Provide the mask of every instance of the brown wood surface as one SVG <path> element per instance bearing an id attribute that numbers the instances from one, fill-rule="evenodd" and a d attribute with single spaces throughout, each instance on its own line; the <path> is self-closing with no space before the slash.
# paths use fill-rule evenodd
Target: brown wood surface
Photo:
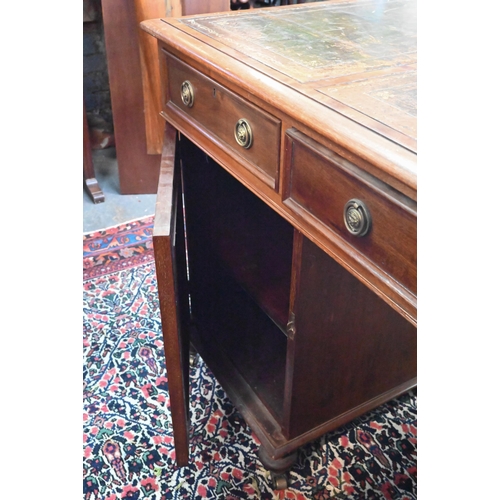
<path id="1" fill-rule="evenodd" d="M 228 11 L 230 10 L 230 0 L 181 0 L 182 6 L 182 16 L 190 15 L 208 13 L 212 13 Z"/>
<path id="2" fill-rule="evenodd" d="M 175 161 L 176 145 L 176 130 L 167 123 L 164 138 L 164 145 L 161 161 L 160 176 L 158 186 L 156 212 L 153 233 L 153 241 L 160 307 L 171 411 L 177 464 L 181 466 L 188 464 L 189 454 L 189 406 L 188 402 L 189 380 L 189 339 L 185 317 L 187 313 L 185 304 L 186 292 L 183 286 L 182 274 L 186 273 L 183 266 L 178 266 L 184 256 L 182 211 L 178 210 L 180 203 L 180 173 Z"/>
<path id="3" fill-rule="evenodd" d="M 165 9 L 166 7 L 165 16 L 168 17 L 179 17 L 183 15 L 183 4 L 184 0 L 165 0 Z"/>
<path id="4" fill-rule="evenodd" d="M 330 97 L 301 84 L 273 68 L 271 63 L 266 65 L 225 44 L 219 40 L 215 40 L 183 24 L 178 20 L 152 20 L 142 24 L 143 29 L 161 40 L 169 51 L 182 59 L 189 59 L 190 65 L 216 80 L 229 82 L 228 87 L 242 95 L 259 99 L 281 113 L 291 116 L 320 137 L 327 145 L 331 143 L 358 157 L 364 168 L 416 201 L 416 153 L 391 140 L 390 133 L 384 135 L 357 122 L 322 102 Z M 313 8 L 317 3 L 270 9 L 277 13 L 286 10 Z M 241 11 L 223 14 L 226 17 L 251 15 Z M 252 14 L 257 13 L 268 9 L 255 9 Z M 333 4 L 337 2 L 321 2 L 321 4 Z"/>
<path id="5" fill-rule="evenodd" d="M 173 57 L 169 56 L 167 60 L 168 81 L 170 101 L 180 110 L 199 122 L 210 134 L 215 134 L 239 155 L 241 155 L 264 175 L 260 176 L 273 187 L 277 187 L 279 158 L 280 134 L 281 130 L 279 120 L 231 92 L 212 80 Z M 251 147 L 247 149 L 237 143 L 235 137 L 235 126 L 238 120 L 243 118 L 248 121 L 253 131 L 253 141 Z M 195 96 L 192 107 L 188 107 L 182 103 L 180 90 L 182 83 L 187 80 L 192 84 Z"/>
<path id="6" fill-rule="evenodd" d="M 387 273 L 390 277 L 416 295 L 417 279 L 417 218 L 415 202 L 390 189 L 377 180 L 296 130 L 292 129 L 286 132 L 287 149 L 289 153 L 286 163 L 286 183 L 283 193 L 284 200 L 292 209 L 300 214 L 304 211 L 316 218 L 358 251 Z M 365 203 L 371 217 L 371 228 L 365 236 L 359 237 L 350 234 L 344 223 L 344 206 L 350 199 L 358 199 Z"/>
<path id="7" fill-rule="evenodd" d="M 257 217 L 254 223 L 242 220 L 241 231 L 249 230 L 250 235 L 244 244 L 265 249 L 267 241 L 253 226 L 258 221 L 274 226 L 277 236 L 280 222 L 262 216 L 235 185 L 226 186 L 214 169 L 213 162 L 189 147 L 189 154 L 184 147 L 181 158 L 187 175 L 185 182 L 186 217 L 189 246 L 192 303 L 197 332 L 196 347 L 263 444 L 270 456 L 277 459 L 291 453 L 301 445 L 402 393 L 415 385 L 413 349 L 416 339 L 415 328 L 330 258 L 296 231 L 290 293 L 297 329 L 295 339 L 289 337 L 287 350 L 276 334 L 257 319 L 262 313 L 254 309 L 255 300 L 264 312 L 269 299 L 264 293 L 244 303 L 235 297 L 239 294 L 224 268 L 231 266 L 224 257 L 224 267 L 216 263 L 225 249 L 217 248 L 222 242 L 218 218 L 227 219 L 224 209 L 246 212 Z M 332 371 L 333 353 L 342 353 L 342 370 L 347 370 L 350 355 L 357 350 L 346 346 L 353 332 L 358 333 L 357 342 L 365 337 L 378 347 L 373 349 L 380 360 L 371 362 L 375 366 L 373 383 L 365 388 L 363 379 L 350 406 L 348 390 L 344 392 L 342 403 L 348 407 L 324 406 L 324 384 L 332 384 L 328 374 Z M 270 244 L 267 252 L 279 261 L 291 250 L 292 242 L 281 248 Z M 355 321 L 349 321 L 350 301 L 358 298 L 361 313 Z M 398 348 L 410 358 L 403 370 L 397 360 Z M 319 399 L 322 403 L 317 420 L 312 420 L 311 410 Z M 387 349 L 394 355 L 393 366 L 380 353 Z M 236 259 L 239 255 L 245 263 L 248 252 L 234 249 Z M 332 323 L 332 307 L 341 313 L 336 321 Z M 383 362 L 387 367 L 389 376 L 379 376 Z M 372 346 L 368 341 L 360 371 Z M 312 270 L 305 257 L 318 261 Z M 267 272 L 261 264 L 253 273 Z M 239 200 L 242 206 L 236 208 L 230 199 Z M 211 208 L 211 204 L 220 205 L 220 210 Z M 314 357 L 320 351 L 322 357 Z"/>
<path id="8" fill-rule="evenodd" d="M 385 71 L 385 81 L 377 84 L 383 88 L 378 91 L 367 86 L 363 92 L 356 91 L 356 96 L 364 96 L 354 104 L 354 108 L 372 119 L 364 124 L 374 127 L 381 133 L 399 141 L 408 131 L 408 124 L 416 125 L 416 95 L 412 95 L 411 85 L 416 89 L 416 72 L 405 72 L 402 76 L 401 68 L 416 64 L 416 2 L 403 0 L 390 0 L 375 6 L 367 1 L 336 2 L 336 4 L 320 2 L 312 6 L 283 10 L 278 18 L 273 10 L 247 12 L 243 15 L 199 17 L 180 20 L 190 33 L 202 34 L 220 44 L 221 48 L 235 49 L 250 60 L 269 66 L 294 81 L 294 86 L 313 98 L 321 100 L 320 94 L 328 94 L 335 98 L 324 102 L 341 113 L 347 107 L 353 107 L 343 88 L 347 81 L 371 80 L 370 74 L 376 71 Z M 389 96 L 392 106 L 389 121 L 386 105 Z M 343 79 L 340 89 L 333 88 L 339 78 Z M 403 75 L 405 79 L 404 86 L 398 81 Z M 417 146 L 414 141 L 406 141 L 407 145 Z M 353 113 L 349 116 L 356 120 L 357 115 Z M 416 135 L 416 126 L 410 133 Z"/>
<path id="9" fill-rule="evenodd" d="M 323 102 L 332 98 L 323 93 L 311 94 L 294 80 L 246 55 L 240 45 L 229 46 L 227 40 L 217 40 L 187 26 L 189 20 L 213 20 L 215 26 L 219 20 L 225 21 L 224 30 L 231 29 L 234 20 L 246 21 L 264 16 L 270 33 L 281 18 L 281 13 L 301 12 L 304 26 L 308 24 L 308 8 L 313 14 L 342 5 L 345 11 L 367 2 L 340 2 L 321 2 L 321 7 L 315 4 L 269 9 L 264 14 L 235 12 L 210 16 L 200 16 L 167 22 L 154 20 L 144 24 L 142 28 L 158 37 L 165 49 L 233 92 L 238 94 L 280 120 L 282 133 L 291 128 L 296 128 L 324 147 L 337 154 L 397 192 L 401 197 L 416 201 L 416 154 L 361 121 L 355 121 Z M 225 142 L 216 137 L 196 120 L 187 119 L 182 110 L 176 106 L 165 105 L 162 115 L 189 136 L 204 150 L 295 226 L 303 231 L 307 236 L 409 320 L 416 324 L 415 252 L 409 257 L 410 267 L 389 262 L 363 260 L 344 239 L 325 229 L 320 220 L 305 209 L 299 215 L 298 204 L 291 210 L 282 200 L 287 183 L 285 163 L 288 152 L 282 138 L 279 189 L 281 199 L 263 188 L 256 179 L 243 171 L 245 160 L 238 157 Z M 375 80 L 388 73 L 374 65 L 363 77 Z M 388 68 L 399 76 L 416 68 L 403 66 Z M 399 269 L 396 279 L 391 278 L 385 270 L 394 265 Z M 326 78 L 324 82 L 331 88 L 332 78 Z M 406 278 L 397 280 L 406 273 Z"/>
<path id="10" fill-rule="evenodd" d="M 138 30 L 142 83 L 144 103 L 144 114 L 147 150 L 147 154 L 161 154 L 163 134 L 163 120 L 160 115 L 161 105 L 160 75 L 158 65 L 158 50 L 156 41 L 141 30 Z M 145 20 L 163 17 L 177 17 L 184 15 L 217 12 L 229 10 L 229 0 L 134 0 L 137 25 Z"/>
<path id="11" fill-rule="evenodd" d="M 197 2 L 190 0 L 102 0 L 102 8 L 114 129 L 119 172 L 120 192 L 124 194 L 155 194 L 160 163 L 163 126 L 158 117 L 161 91 L 159 87 L 160 80 L 157 63 L 157 48 L 154 42 L 145 37 L 138 27 L 139 22 L 152 17 L 160 17 L 168 15 L 179 16 L 185 12 L 194 13 L 216 12 L 220 10 L 229 10 L 229 3 L 216 0 Z"/>
<path id="12" fill-rule="evenodd" d="M 186 232 L 188 243 L 193 342 L 263 446 L 267 464 L 286 456 L 304 444 L 416 386 L 416 137 L 413 133 L 415 55 L 413 51 L 413 1 L 391 0 L 382 4 L 371 0 L 344 0 L 297 6 L 167 20 L 147 21 L 140 26 L 160 40 L 160 50 L 171 55 L 159 58 L 163 97 L 162 117 L 183 135 L 178 152 L 183 166 Z M 251 120 L 266 129 L 260 115 L 270 116 L 279 129 L 278 138 L 264 143 L 258 157 L 277 156 L 277 170 L 268 170 L 275 182 L 270 183 L 252 158 L 233 147 L 229 131 L 220 132 L 225 117 L 254 108 L 258 111 Z M 365 239 L 352 237 L 343 226 L 343 206 L 349 198 L 362 198 L 371 210 L 373 226 Z M 201 107 L 186 109 L 180 101 L 179 86 L 184 77 L 195 80 L 195 99 L 201 96 Z M 285 65 L 287 57 L 292 63 L 303 60 L 305 69 L 301 74 L 293 64 Z M 275 297 L 281 297 L 278 316 L 272 312 Z M 259 50 L 248 49 L 247 37 L 254 39 Z M 214 90 L 220 101 L 215 108 L 210 103 Z M 385 95 L 395 105 L 386 114 Z M 171 212 L 159 206 L 159 220 Z M 315 32 L 317 43 L 311 50 L 308 43 Z M 397 23 L 402 11 L 410 17 Z M 182 359 L 175 370 L 182 373 Z M 187 336 L 179 335 L 184 347 Z"/>
<path id="13" fill-rule="evenodd" d="M 147 150 L 147 154 L 161 154 L 163 141 L 163 126 L 164 122 L 160 115 L 161 107 L 160 94 L 160 76 L 158 64 L 158 50 L 156 41 L 141 30 L 138 30 L 143 95 L 144 103 L 144 114 L 146 138 Z M 161 17 L 165 16 L 165 0 L 134 0 L 137 25 L 144 20 Z"/>
<path id="14" fill-rule="evenodd" d="M 121 194 L 151 194 L 156 192 L 161 154 L 148 155 L 144 115 L 144 104 L 137 23 L 134 4 L 131 0 L 102 0 L 102 8 L 111 100 Z"/>
<path id="15" fill-rule="evenodd" d="M 301 249 L 300 272 L 294 304 L 295 324 L 296 332 L 289 342 L 293 344 L 294 357 L 292 380 L 287 389 L 291 392 L 290 399 L 288 437 L 292 438 L 302 434 L 361 405 L 365 405 L 376 397 L 402 384 L 412 384 L 417 374 L 417 341 L 416 328 L 399 315 L 309 240 L 305 237 Z"/>
<path id="16" fill-rule="evenodd" d="M 165 8 L 165 17 L 178 17 L 186 15 L 190 15 L 207 13 L 222 12 L 230 10 L 230 0 L 164 0 Z"/>
<path id="17" fill-rule="evenodd" d="M 164 114 L 165 118 L 184 134 L 188 136 L 202 149 L 213 157 L 221 166 L 229 171 L 250 190 L 266 202 L 282 216 L 362 281 L 400 313 L 416 326 L 416 296 L 384 272 L 376 265 L 365 259 L 360 261 L 359 254 L 341 238 L 336 236 L 332 231 L 326 230 L 324 225 L 305 211 L 298 217 L 300 206 L 296 204 L 292 210 L 289 206 L 282 201 L 283 192 L 277 193 L 258 177 L 254 175 L 249 167 L 222 141 L 217 141 L 214 135 L 210 135 L 194 121 L 186 121 L 184 114 L 176 113 L 173 108 L 168 108 Z M 288 161 L 287 151 L 282 156 L 282 163 Z M 281 130 L 286 130 L 291 127 L 286 126 L 284 121 Z"/>

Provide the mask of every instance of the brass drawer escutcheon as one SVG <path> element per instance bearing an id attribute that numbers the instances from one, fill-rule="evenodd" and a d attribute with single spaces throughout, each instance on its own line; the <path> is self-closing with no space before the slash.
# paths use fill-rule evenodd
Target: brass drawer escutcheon
<path id="1" fill-rule="evenodd" d="M 369 210 L 363 202 L 357 199 L 351 199 L 346 204 L 344 208 L 344 223 L 349 232 L 355 236 L 361 237 L 367 234 L 371 225 L 371 218 Z"/>
<path id="2" fill-rule="evenodd" d="M 235 138 L 238 144 L 243 147 L 247 149 L 251 147 L 253 140 L 253 136 L 251 127 L 249 122 L 245 119 L 239 119 L 235 126 Z"/>
<path id="3" fill-rule="evenodd" d="M 194 90 L 192 84 L 187 80 L 182 83 L 181 88 L 181 98 L 183 103 L 188 107 L 192 107 L 194 103 Z"/>

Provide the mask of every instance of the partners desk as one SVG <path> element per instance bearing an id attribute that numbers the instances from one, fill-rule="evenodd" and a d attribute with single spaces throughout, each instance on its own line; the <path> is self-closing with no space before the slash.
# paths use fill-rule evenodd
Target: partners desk
<path id="1" fill-rule="evenodd" d="M 184 466 L 189 460 L 189 373 L 190 345 L 198 351 L 260 441 L 259 459 L 271 471 L 277 487 L 286 487 L 285 473 L 293 464 L 299 447 L 416 386 L 416 274 L 417 185 L 416 171 L 416 0 L 346 0 L 142 22 L 141 28 L 158 39 L 162 80 L 162 115 L 166 123 L 153 238 L 177 462 Z"/>

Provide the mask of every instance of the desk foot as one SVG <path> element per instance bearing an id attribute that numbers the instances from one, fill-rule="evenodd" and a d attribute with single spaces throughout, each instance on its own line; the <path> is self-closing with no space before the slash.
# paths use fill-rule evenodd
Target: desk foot
<path id="1" fill-rule="evenodd" d="M 95 204 L 100 203 L 105 201 L 104 193 L 102 191 L 96 179 L 94 178 L 89 178 L 84 181 L 86 190 L 92 199 Z"/>
<path id="2" fill-rule="evenodd" d="M 197 366 L 199 359 L 199 355 L 198 353 L 192 344 L 190 344 L 189 355 L 189 363 L 190 367 L 194 367 Z"/>
<path id="3" fill-rule="evenodd" d="M 291 454 L 279 459 L 273 459 L 262 446 L 259 449 L 258 457 L 266 469 L 270 471 L 272 488 L 276 490 L 282 490 L 287 488 L 288 484 L 288 476 L 287 472 L 291 469 L 297 460 L 298 452 L 296 451 Z"/>

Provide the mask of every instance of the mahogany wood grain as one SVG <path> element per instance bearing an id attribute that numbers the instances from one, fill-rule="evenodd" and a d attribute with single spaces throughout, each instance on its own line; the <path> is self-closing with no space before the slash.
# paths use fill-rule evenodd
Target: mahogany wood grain
<path id="1" fill-rule="evenodd" d="M 169 55 L 159 57 L 163 102 L 161 116 L 183 135 L 178 152 L 182 166 L 189 273 L 188 291 L 191 302 L 191 322 L 189 328 L 180 310 L 170 312 L 181 318 L 178 338 L 184 343 L 177 351 L 183 353 L 188 329 L 198 350 L 262 444 L 264 461 L 268 465 L 294 453 L 300 446 L 416 386 L 416 150 L 411 143 L 413 118 L 401 115 L 405 108 L 413 113 L 413 18 L 400 14 L 413 13 L 413 0 L 392 0 L 391 6 L 382 5 L 383 15 L 364 26 L 358 15 L 353 45 L 332 45 L 331 33 L 318 34 L 318 45 L 330 59 L 323 65 L 290 35 L 276 51 L 267 44 L 275 22 L 301 20 L 286 29 L 298 39 L 308 39 L 310 27 L 330 13 L 326 28 L 339 25 L 344 11 L 363 12 L 371 19 L 376 2 L 326 1 L 319 5 L 284 7 L 267 14 L 264 10 L 143 22 L 142 28 L 159 39 L 159 48 Z M 222 128 L 226 119 L 243 110 L 257 110 L 252 119 L 271 141 L 261 143 L 257 158 L 276 157 L 275 166 L 267 171 L 232 146 L 230 131 Z M 343 226 L 343 206 L 349 198 L 362 198 L 370 209 L 373 225 L 365 240 L 353 237 Z M 365 87 L 376 96 L 393 80 L 405 84 L 390 94 L 398 110 L 380 122 L 382 105 L 363 99 L 362 86 L 355 81 L 371 82 Z M 201 106 L 187 109 L 180 101 L 180 85 L 184 79 L 193 80 Z M 178 257 L 165 257 L 166 246 L 159 248 L 159 265 L 184 269 Z M 389 44 L 380 45 L 377 41 L 386 27 L 398 32 Z M 250 54 L 241 33 L 251 33 L 260 49 Z M 352 50 L 364 50 L 378 57 L 352 58 Z M 280 127 L 277 134 L 270 133 L 262 114 Z M 305 62 L 303 75 L 297 67 L 297 57 Z M 274 315 L 275 299 L 280 297 L 280 313 Z M 283 63 L 290 56 L 290 69 Z M 216 107 L 210 101 L 220 97 Z"/>
<path id="2" fill-rule="evenodd" d="M 250 162 L 264 174 L 263 178 L 272 186 L 277 188 L 279 158 L 280 134 L 280 121 L 235 94 L 199 72 L 194 70 L 174 57 L 170 56 L 167 59 L 168 82 L 170 101 L 174 104 L 184 113 L 196 120 L 211 133 L 215 134 L 239 154 Z M 237 143 L 235 137 L 235 126 L 238 120 L 242 118 L 246 119 L 252 128 L 253 136 L 253 141 L 250 148 L 246 149 Z M 192 107 L 188 107 L 182 102 L 180 89 L 183 81 L 189 81 L 193 87 L 195 97 Z"/>
<path id="3" fill-rule="evenodd" d="M 178 17 L 187 15 L 191 15 L 208 13 L 223 12 L 230 10 L 230 0 L 164 0 L 165 6 L 165 17 Z"/>
<path id="4" fill-rule="evenodd" d="M 230 10 L 230 0 L 164 0 L 165 8 L 165 17 L 179 17 L 185 15 L 190 15 L 207 13 L 224 12 Z"/>
<path id="5" fill-rule="evenodd" d="M 189 380 L 189 341 L 187 323 L 188 312 L 186 286 L 186 270 L 182 262 L 185 254 L 182 205 L 180 195 L 181 184 L 179 167 L 176 163 L 176 130 L 166 123 L 159 181 L 158 186 L 156 212 L 153 231 L 153 241 L 165 356 L 175 445 L 176 459 L 179 466 L 187 465 L 189 457 Z"/>
<path id="6" fill-rule="evenodd" d="M 158 65 L 158 50 L 156 41 L 142 30 L 138 30 L 144 105 L 144 113 L 147 149 L 147 154 L 161 154 L 163 134 L 163 120 L 160 116 L 161 106 L 160 75 Z M 209 13 L 229 10 L 229 0 L 134 0 L 137 24 L 145 20 L 163 17 L 178 17 L 183 15 Z"/>
<path id="7" fill-rule="evenodd" d="M 187 12 L 194 13 L 217 12 L 220 8 L 226 6 L 221 10 L 229 10 L 229 4 L 220 0 L 211 0 L 200 3 L 192 0 L 102 0 L 102 9 L 115 139 L 119 173 L 120 193 L 125 194 L 155 194 L 160 165 L 161 139 L 163 132 L 163 126 L 158 118 L 160 89 L 158 84 L 161 79 L 158 74 L 156 60 L 157 48 L 139 33 L 138 22 L 150 17 L 159 17 L 167 15 L 179 16 Z"/>
<path id="8" fill-rule="evenodd" d="M 139 48 L 139 39 L 134 4 L 132 0 L 102 0 L 103 20 L 110 89 L 120 188 L 121 194 L 151 194 L 156 192 L 161 154 L 148 155 L 144 115 L 144 105 Z"/>
<path id="9" fill-rule="evenodd" d="M 333 113 L 327 108 L 321 107 L 309 123 L 313 128 L 306 125 L 303 118 L 314 110 L 315 101 L 309 98 L 302 101 L 303 94 L 294 92 L 289 83 L 276 98 L 274 104 L 268 99 L 279 87 L 271 68 L 266 68 L 265 73 L 248 71 L 248 66 L 258 68 L 254 61 L 246 60 L 244 55 L 237 53 L 239 58 L 245 61 L 236 75 L 227 72 L 236 62 L 235 57 L 223 58 L 219 51 L 212 60 L 211 48 L 217 46 L 217 40 L 208 39 L 208 45 L 193 46 L 194 53 L 190 50 L 185 60 L 194 68 L 202 69 L 205 74 L 215 78 L 227 88 L 244 96 L 282 121 L 282 130 L 292 127 L 298 128 L 325 147 L 342 156 L 411 200 L 416 200 L 415 154 L 393 143 L 352 121 L 346 122 L 350 129 L 346 136 L 347 142 L 342 145 L 331 140 L 331 134 L 343 129 L 333 120 L 342 120 L 344 116 Z M 387 275 L 378 265 L 359 259 L 360 255 L 352 250 L 344 240 L 326 232 L 318 220 L 307 216 L 306 210 L 300 222 L 294 220 L 299 211 L 286 213 L 286 208 L 271 197 L 265 197 L 266 201 L 283 215 L 296 227 L 301 227 L 313 241 L 326 251 L 412 322 L 416 325 L 416 297 L 414 291 L 392 279 L 387 279 Z M 186 132 L 186 126 L 195 128 L 212 141 L 195 139 L 197 144 L 220 161 L 220 156 L 213 147 L 228 149 L 193 122 L 185 125 L 176 107 L 167 106 L 162 114 Z M 372 153 L 376 151 L 371 141 L 379 141 L 389 168 L 384 170 L 374 162 L 368 162 L 362 155 L 362 150 L 366 145 Z M 181 57 L 184 49 L 191 44 L 193 36 L 184 37 L 182 48 L 174 42 L 179 30 L 174 30 L 169 41 L 168 50 Z M 223 165 L 238 176 L 240 167 L 244 162 L 236 160 Z M 255 86 L 251 92 L 245 86 L 248 79 L 255 81 Z M 197 52 L 203 55 L 203 65 L 198 66 Z M 413 179 L 408 186 L 406 182 L 409 173 Z M 283 102 L 280 98 L 287 99 L 288 106 L 282 106 Z M 413 266 L 407 271 L 400 266 L 402 272 L 412 272 Z M 274 76 L 266 81 L 267 74 Z M 246 186 L 252 188 L 252 181 Z M 231 16 L 236 13 L 229 13 L 225 16 Z M 394 158 L 393 153 L 401 156 Z"/>
<path id="10" fill-rule="evenodd" d="M 301 249 L 300 275 L 294 303 L 295 325 L 296 332 L 288 341 L 293 344 L 294 358 L 292 381 L 287 388 L 290 392 L 289 425 L 286 437 L 296 437 L 392 389 L 415 379 L 417 371 L 417 341 L 416 328 L 398 314 L 305 237 Z"/>
<path id="11" fill-rule="evenodd" d="M 364 124 L 370 129 L 375 124 L 382 135 L 390 131 L 398 131 L 404 135 L 408 130 L 405 124 L 416 125 L 416 71 L 409 71 L 409 67 L 416 65 L 416 2 L 403 0 L 392 0 L 374 8 L 369 3 L 353 2 L 318 3 L 312 8 L 281 9 L 279 22 L 275 22 L 274 11 L 267 11 L 223 18 L 208 16 L 179 20 L 193 36 L 204 35 L 213 42 L 218 43 L 221 50 L 235 50 L 249 61 L 270 66 L 315 100 L 323 94 L 332 98 L 326 105 L 337 110 L 336 104 L 340 103 L 360 112 L 373 120 Z M 373 78 L 373 73 L 385 72 L 383 78 Z M 246 42 L 250 34 L 253 40 L 252 45 Z M 345 80 L 337 87 L 338 78 Z"/>
<path id="12" fill-rule="evenodd" d="M 266 111 L 273 113 L 284 122 L 292 119 L 289 125 L 302 129 L 318 142 L 338 153 L 416 201 L 416 156 L 413 152 L 407 151 L 391 141 L 388 142 L 362 128 L 358 130 L 351 120 L 344 121 L 342 114 L 334 115 L 341 124 L 340 132 L 346 131 L 342 142 L 335 141 L 332 128 L 336 126 L 331 120 L 332 114 L 323 106 L 324 100 L 332 100 L 327 96 L 320 94 L 313 103 L 301 93 L 292 98 L 288 89 L 294 87 L 294 82 L 271 68 L 254 61 L 247 61 L 245 56 L 229 49 L 224 49 L 228 54 L 232 54 L 235 59 L 245 64 L 239 68 L 233 67 L 234 60 L 230 59 L 228 63 L 224 62 L 224 70 L 220 71 L 220 66 L 211 67 L 210 62 L 204 63 L 205 59 L 198 60 L 191 50 L 185 51 L 177 45 L 168 45 L 159 38 L 159 44 L 167 53 L 171 53 L 239 95 L 250 100 Z M 377 147 L 371 153 L 363 148 L 355 149 L 352 145 L 367 140 L 377 141 Z M 204 56 L 211 52 L 212 48 L 219 50 L 217 41 L 209 40 L 211 44 L 203 49 Z M 151 20 L 148 24 L 141 25 L 147 32 L 155 20 Z M 276 80 L 283 82 L 282 93 L 279 92 Z M 381 164 L 377 163 L 373 155 L 379 153 Z M 259 71 L 264 71 L 261 75 L 252 70 L 248 70 L 247 66 Z M 212 55 L 217 58 L 221 54 L 216 50 Z M 347 127 L 354 127 L 356 130 L 347 131 Z M 191 44 L 191 38 L 187 38 L 186 44 Z M 196 50 L 196 41 L 191 48 Z M 200 35 L 200 41 L 204 41 L 204 36 Z M 263 91 L 256 92 L 262 86 Z M 322 106 L 316 108 L 316 103 Z M 176 32 L 169 36 L 176 36 Z"/>
<path id="13" fill-rule="evenodd" d="M 182 16 L 191 15 L 209 13 L 224 12 L 230 10 L 230 0 L 181 0 L 182 6 Z"/>
<path id="14" fill-rule="evenodd" d="M 178 17 L 183 15 L 183 4 L 184 0 L 165 0 L 165 16 L 168 17 Z"/>
<path id="15" fill-rule="evenodd" d="M 209 133 L 195 121 L 186 121 L 185 115 L 175 108 L 168 107 L 162 114 L 165 118 L 200 147 L 204 151 L 212 156 L 221 166 L 227 170 L 256 195 L 263 200 L 284 218 L 347 269 L 374 292 L 415 325 L 417 310 L 415 294 L 411 292 L 391 278 L 376 265 L 366 259 L 360 259 L 360 255 L 349 245 L 306 211 L 300 212 L 300 206 L 296 205 L 293 210 L 282 202 L 282 193 L 277 193 L 252 172 L 251 167 L 235 155 L 233 150 L 215 136 Z M 282 158 L 282 162 L 288 162 L 288 150 Z M 283 122 L 283 131 L 288 129 Z"/>
<path id="16" fill-rule="evenodd" d="M 163 126 L 164 122 L 160 115 L 161 108 L 160 93 L 160 89 L 161 83 L 158 62 L 158 49 L 154 39 L 141 30 L 138 30 L 141 67 L 142 84 L 144 104 L 144 114 L 147 150 L 147 154 L 161 154 L 163 141 Z M 137 25 L 144 20 L 161 17 L 165 15 L 165 0 L 134 0 Z"/>
<path id="17" fill-rule="evenodd" d="M 298 82 L 292 84 L 292 80 L 272 68 L 272 64 L 264 65 L 240 50 L 233 47 L 221 37 L 216 40 L 190 27 L 185 20 L 172 20 L 167 23 L 159 20 L 152 20 L 142 25 L 144 29 L 161 40 L 168 41 L 169 50 L 179 54 L 181 58 L 189 57 L 192 62 L 192 66 L 198 69 L 203 68 L 204 73 L 216 79 L 223 78 L 231 80 L 240 93 L 256 94 L 268 103 L 290 115 L 300 117 L 300 122 L 326 139 L 352 152 L 367 162 L 362 168 L 369 168 L 379 177 L 412 198 L 416 200 L 416 182 L 415 153 L 403 148 L 379 134 L 375 134 L 365 126 L 339 113 L 334 113 Z M 250 15 L 247 11 L 236 11 L 225 15 L 236 18 Z M 278 8 L 289 10 L 310 8 L 310 4 Z M 286 82 L 287 88 L 294 87 L 296 91 L 286 91 L 282 85 L 277 85 L 277 81 Z M 320 2 L 325 6 L 337 3 L 348 4 L 350 2 Z M 257 15 L 262 9 L 252 10 L 252 15 Z"/>
<path id="18" fill-rule="evenodd" d="M 254 323 L 259 311 L 248 312 L 235 297 L 236 293 L 222 269 L 216 266 L 210 247 L 220 244 L 220 232 L 215 219 L 226 216 L 220 211 L 213 211 L 209 204 L 224 204 L 227 198 L 239 199 L 244 209 L 261 219 L 252 202 L 243 197 L 236 186 L 225 186 L 209 160 L 191 148 L 188 156 L 182 155 L 186 174 L 185 189 L 187 230 L 190 243 L 190 268 L 192 275 L 191 295 L 198 333 L 196 347 L 225 387 L 230 383 L 238 409 L 252 421 L 264 418 L 265 423 L 259 422 L 257 433 L 271 456 L 278 458 L 288 454 L 302 444 L 415 386 L 414 377 L 402 377 L 404 381 L 385 380 L 389 387 L 376 386 L 373 394 L 363 394 L 358 405 L 333 416 L 326 411 L 322 420 L 304 431 L 286 436 L 280 426 L 289 426 L 290 419 L 303 418 L 300 413 L 297 417 L 292 410 L 292 396 L 297 389 L 296 363 L 300 370 L 312 370 L 315 374 L 319 368 L 304 368 L 304 354 L 310 361 L 309 349 L 289 338 L 287 350 L 271 341 L 269 330 L 267 340 L 259 341 L 257 333 L 265 333 L 267 327 Z M 322 275 L 326 271 L 323 284 L 303 263 L 302 248 L 304 238 L 296 230 L 295 237 L 291 288 L 292 308 L 301 316 L 296 323 L 309 325 L 307 332 L 302 332 L 304 341 L 325 346 L 323 356 L 328 357 L 331 352 L 325 339 L 319 339 L 317 335 L 329 336 L 331 332 L 315 328 L 320 316 L 325 318 L 325 328 L 332 328 L 328 314 L 331 296 L 325 297 L 325 289 L 331 288 L 331 283 L 338 283 L 340 290 L 351 289 L 352 282 L 358 287 L 365 303 L 360 306 L 363 310 L 366 303 L 373 303 L 378 315 L 373 321 L 382 329 L 387 328 L 394 334 L 397 329 L 389 328 L 389 318 L 413 333 L 415 329 L 313 244 L 308 242 L 324 261 L 315 270 Z M 286 352 L 285 382 L 270 385 L 262 375 L 270 375 L 269 368 L 282 366 L 282 356 Z M 304 296 L 308 294 L 320 294 L 310 299 L 318 309 L 303 318 L 301 307 L 312 310 Z M 242 230 L 248 229 L 255 237 L 254 245 L 258 248 L 263 242 L 242 218 Z M 323 393 L 316 381 L 315 388 L 303 389 L 308 392 Z M 254 332 L 251 343 L 246 345 L 245 332 Z M 310 288 L 300 277 L 303 272 L 307 274 Z M 368 332 L 370 324 L 359 327 L 359 332 Z M 313 380 L 327 380 L 323 372 Z M 264 361 L 269 348 L 272 354 L 268 361 Z M 282 254 L 289 251 L 273 249 L 269 253 L 278 251 Z M 207 212 L 213 212 L 213 217 L 207 220 Z M 342 295 L 331 289 L 332 296 Z M 230 203 L 226 209 L 236 209 Z M 343 303 L 339 308 L 349 310 Z M 344 358 L 352 351 L 344 351 Z M 329 362 L 323 370 L 330 370 Z M 279 395 L 280 384 L 284 393 Z M 283 407 L 276 406 L 282 400 Z M 195 226 L 192 218 L 198 219 Z M 306 384 L 311 381 L 305 376 Z"/>
<path id="19" fill-rule="evenodd" d="M 286 164 L 286 181 L 283 192 L 284 201 L 293 209 L 298 205 L 320 221 L 387 273 L 395 280 L 416 294 L 417 268 L 416 243 L 417 237 L 416 204 L 395 191 L 387 188 L 384 184 L 296 130 L 291 129 L 286 132 L 287 148 L 289 152 Z M 344 206 L 350 199 L 358 199 L 365 203 L 371 217 L 371 228 L 365 236 L 359 237 L 352 235 L 347 229 L 344 222 Z"/>

